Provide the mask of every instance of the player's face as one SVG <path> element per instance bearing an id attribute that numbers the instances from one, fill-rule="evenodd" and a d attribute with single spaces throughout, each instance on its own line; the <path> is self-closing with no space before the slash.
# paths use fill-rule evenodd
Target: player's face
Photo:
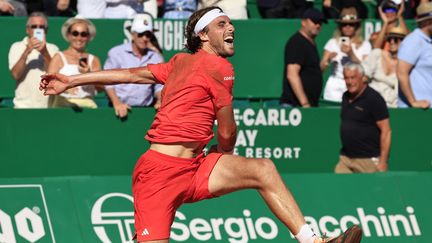
<path id="1" fill-rule="evenodd" d="M 235 29 L 230 19 L 226 16 L 220 16 L 211 22 L 208 26 L 208 31 L 206 34 L 208 39 L 208 43 L 211 49 L 219 55 L 223 57 L 228 57 L 233 56 L 235 52 L 234 45 L 234 31 Z"/>
<path id="2" fill-rule="evenodd" d="M 362 91 L 366 84 L 363 79 L 363 77 L 359 71 L 355 70 L 353 70 L 345 69 L 343 72 L 346 85 L 348 92 L 352 95 L 356 95 L 360 92 Z"/>

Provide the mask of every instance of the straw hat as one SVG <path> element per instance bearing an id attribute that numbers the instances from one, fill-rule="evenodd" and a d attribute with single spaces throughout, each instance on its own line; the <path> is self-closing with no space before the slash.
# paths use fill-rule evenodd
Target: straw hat
<path id="1" fill-rule="evenodd" d="M 399 27 L 394 27 L 390 29 L 387 35 L 387 38 L 392 37 L 404 38 L 407 34 L 407 33 L 406 29 Z"/>
<path id="2" fill-rule="evenodd" d="M 67 42 L 68 40 L 67 35 L 69 30 L 71 26 L 77 23 L 86 23 L 88 27 L 89 35 L 89 40 L 91 41 L 96 35 L 96 28 L 94 24 L 91 21 L 81 17 L 77 16 L 76 17 L 70 18 L 62 25 L 61 32 L 63 37 Z"/>
<path id="3" fill-rule="evenodd" d="M 416 22 L 421 22 L 425 20 L 432 19 L 432 2 L 421 3 L 417 8 L 417 13 Z"/>
<path id="4" fill-rule="evenodd" d="M 348 8 L 344 8 L 342 9 L 340 14 L 340 18 L 335 20 L 336 22 L 341 23 L 357 23 L 361 22 L 361 19 L 358 18 L 358 14 L 356 8 L 354 7 L 350 7 Z"/>

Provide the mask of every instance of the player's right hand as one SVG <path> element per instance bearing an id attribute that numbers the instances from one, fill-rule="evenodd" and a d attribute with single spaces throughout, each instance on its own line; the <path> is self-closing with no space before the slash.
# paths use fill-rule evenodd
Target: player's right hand
<path id="1" fill-rule="evenodd" d="M 69 88 L 68 86 L 69 82 L 70 84 L 69 77 L 62 74 L 56 73 L 54 74 L 45 74 L 41 76 L 41 80 L 39 90 L 44 91 L 44 95 L 55 95 L 59 94 L 63 92 Z"/>

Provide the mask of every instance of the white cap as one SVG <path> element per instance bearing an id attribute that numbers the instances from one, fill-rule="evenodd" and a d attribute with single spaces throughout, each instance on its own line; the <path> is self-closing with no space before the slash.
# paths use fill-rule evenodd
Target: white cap
<path id="1" fill-rule="evenodd" d="M 137 14 L 134 16 L 131 28 L 131 32 L 141 33 L 147 31 L 153 31 L 153 19 L 151 15 L 149 14 L 143 13 L 139 13 L 141 14 Z"/>

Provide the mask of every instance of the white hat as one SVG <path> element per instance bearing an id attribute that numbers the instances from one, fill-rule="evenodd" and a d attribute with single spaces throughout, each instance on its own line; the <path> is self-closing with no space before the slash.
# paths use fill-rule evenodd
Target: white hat
<path id="1" fill-rule="evenodd" d="M 143 13 L 139 13 L 141 14 L 137 14 L 134 16 L 131 28 L 131 32 L 142 33 L 146 31 L 153 31 L 153 19 L 151 15 L 149 14 Z"/>

